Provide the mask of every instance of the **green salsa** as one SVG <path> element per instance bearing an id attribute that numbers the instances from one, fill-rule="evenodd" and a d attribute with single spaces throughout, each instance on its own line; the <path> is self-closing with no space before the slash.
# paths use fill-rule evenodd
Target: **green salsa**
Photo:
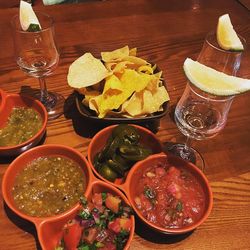
<path id="1" fill-rule="evenodd" d="M 42 217 L 47 217 L 62 213 L 70 208 L 80 200 L 86 189 L 86 177 L 81 168 L 77 163 L 65 157 L 57 156 L 50 156 L 48 157 L 39 157 L 27 165 L 16 177 L 12 191 L 14 200 L 18 209 L 31 216 Z"/>
<path id="2" fill-rule="evenodd" d="M 13 146 L 18 145 L 28 140 L 34 136 L 42 127 L 43 122 L 40 114 L 35 110 L 31 108 L 21 107 L 15 107 L 11 112 L 11 113 L 8 119 L 6 126 L 0 129 L 0 146 L 2 147 Z"/>

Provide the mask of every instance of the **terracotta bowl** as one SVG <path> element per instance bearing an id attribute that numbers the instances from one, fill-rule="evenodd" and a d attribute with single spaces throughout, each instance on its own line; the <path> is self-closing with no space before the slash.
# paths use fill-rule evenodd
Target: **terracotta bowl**
<path id="1" fill-rule="evenodd" d="M 9 117 L 11 112 L 14 107 L 29 107 L 34 109 L 40 114 L 43 121 L 42 127 L 41 128 L 38 132 L 38 133 L 28 140 L 20 144 L 13 146 L 1 147 L 0 145 L 0 156 L 12 156 L 17 155 L 38 144 L 46 133 L 46 127 L 48 119 L 47 112 L 45 108 L 42 103 L 37 100 L 30 97 L 17 94 L 8 94 L 1 90 L 0 91 L 0 128 L 3 128 L 8 120 L 8 116 Z"/>
<path id="2" fill-rule="evenodd" d="M 211 189 L 207 179 L 200 169 L 193 164 L 185 161 L 179 158 L 174 156 L 162 153 L 149 156 L 149 157 L 144 160 L 136 163 L 133 168 L 129 172 L 125 183 L 119 186 L 124 192 L 127 196 L 131 205 L 136 213 L 143 222 L 152 229 L 159 232 L 166 234 L 181 234 L 186 233 L 192 231 L 203 223 L 208 217 L 212 209 L 213 203 L 213 197 Z M 154 224 L 145 219 L 137 207 L 134 199 L 136 195 L 136 191 L 138 187 L 138 183 L 142 176 L 144 171 L 148 168 L 158 164 L 166 162 L 167 161 L 177 168 L 183 168 L 187 171 L 191 173 L 196 179 L 200 183 L 205 195 L 205 208 L 203 213 L 199 220 L 188 226 L 180 228 L 165 228 Z"/>
<path id="3" fill-rule="evenodd" d="M 73 209 L 68 213 L 64 215 L 59 218 L 53 218 L 49 220 L 44 221 L 40 226 L 38 229 L 38 235 L 42 248 L 48 250 L 54 250 L 55 246 L 58 245 L 59 241 L 61 238 L 63 225 L 68 221 L 72 219 L 76 216 L 80 206 Z M 95 180 L 95 181 L 91 183 L 91 191 L 87 196 L 87 200 L 91 200 L 92 195 L 97 192 L 108 192 L 114 195 L 120 196 L 125 203 L 129 204 L 128 200 L 127 199 L 123 193 L 114 187 L 108 184 L 101 181 Z M 125 250 L 129 249 L 132 239 L 134 234 L 135 226 L 134 216 L 132 216 L 132 227 L 131 229 L 129 238 L 124 248 Z"/>
<path id="4" fill-rule="evenodd" d="M 98 152 L 102 151 L 102 150 L 106 144 L 108 139 L 111 135 L 113 130 L 117 125 L 112 125 L 103 129 L 96 134 L 92 139 L 89 145 L 88 150 L 88 160 L 92 169 L 92 170 L 97 177 L 102 180 L 106 182 L 119 188 L 119 186 L 125 182 L 126 178 L 127 177 L 116 179 L 114 183 L 101 176 L 97 171 L 94 166 L 94 158 Z M 132 124 L 130 125 L 136 127 L 140 136 L 140 143 L 148 148 L 152 149 L 153 154 L 162 152 L 162 144 L 157 138 L 154 133 L 153 133 L 149 130 L 141 126 Z"/>
<path id="5" fill-rule="evenodd" d="M 91 195 L 95 192 L 104 191 L 106 190 L 114 194 L 120 195 L 127 204 L 128 202 L 127 198 L 123 194 L 123 193 L 110 185 L 97 180 L 92 173 L 87 160 L 81 153 L 74 149 L 66 146 L 51 144 L 53 145 L 45 145 L 30 149 L 19 156 L 9 165 L 3 177 L 2 184 L 2 189 L 3 197 L 8 207 L 18 215 L 24 219 L 34 223 L 38 233 L 38 238 L 42 248 L 48 250 L 53 250 L 58 243 L 62 232 L 62 228 L 65 222 L 74 217 L 80 207 L 80 203 L 77 203 L 68 210 L 58 215 L 47 217 L 33 217 L 24 213 L 17 208 L 13 199 L 12 192 L 12 187 L 13 189 L 15 179 L 19 172 L 30 162 L 42 156 L 62 156 L 70 159 L 74 161 L 79 165 L 80 165 L 86 177 L 86 183 L 87 181 L 86 189 L 84 194 L 87 198 L 91 198 Z M 128 249 L 133 237 L 135 224 L 132 216 L 133 224 L 130 236 L 125 249 Z"/>

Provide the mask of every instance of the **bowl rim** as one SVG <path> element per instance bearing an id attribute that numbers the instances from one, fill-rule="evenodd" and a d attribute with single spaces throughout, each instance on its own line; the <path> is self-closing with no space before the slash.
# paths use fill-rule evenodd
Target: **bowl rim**
<path id="1" fill-rule="evenodd" d="M 57 215 L 54 215 L 45 217 L 31 216 L 19 210 L 16 206 L 12 206 L 13 203 L 7 193 L 12 186 L 11 187 L 8 185 L 8 181 L 10 177 L 11 172 L 18 162 L 20 163 L 21 160 L 29 155 L 31 155 L 35 152 L 44 150 L 45 149 L 59 149 L 58 152 L 59 151 L 58 155 L 60 155 L 60 151 L 59 150 L 61 149 L 66 150 L 80 157 L 80 158 L 83 162 L 89 178 L 89 180 L 86 186 L 86 189 L 84 193 L 86 195 L 90 192 L 91 188 L 91 184 L 93 180 L 94 177 L 89 165 L 89 163 L 87 160 L 80 152 L 73 148 L 65 145 L 57 144 L 45 144 L 47 145 L 43 145 L 32 148 L 23 153 L 16 158 L 8 167 L 3 176 L 1 188 L 2 188 L 2 193 L 3 199 L 9 208 L 16 214 L 22 218 L 29 221 L 35 223 L 36 227 L 44 221 L 49 220 L 55 218 L 59 218 L 68 214 L 71 210 L 76 208 L 77 206 L 78 208 L 78 203 L 77 203 L 70 208 L 63 212 Z M 26 166 L 25 164 L 21 169 L 15 172 L 15 176 Z M 36 159 L 34 156 L 31 161 Z M 82 164 L 80 167 L 82 168 Z"/>
<path id="2" fill-rule="evenodd" d="M 212 210 L 213 204 L 213 194 L 208 180 L 203 172 L 196 166 L 192 163 L 170 154 L 162 153 L 154 154 L 143 160 L 136 163 L 128 174 L 127 178 L 127 182 L 120 187 L 125 193 L 131 205 L 136 213 L 143 223 L 147 225 L 154 230 L 166 234 L 183 234 L 192 231 L 203 223 L 207 219 L 210 214 Z M 141 213 L 134 204 L 131 196 L 130 189 L 130 185 L 133 180 L 133 175 L 136 171 L 146 163 L 152 160 L 157 159 L 168 159 L 166 158 L 178 159 L 178 161 L 182 161 L 187 167 L 192 169 L 192 171 L 196 173 L 199 177 L 198 181 L 203 184 L 203 191 L 205 188 L 208 198 L 208 205 L 202 217 L 197 221 L 193 224 L 189 226 L 180 228 L 164 228 L 156 225 L 148 221 L 143 217 Z"/>
<path id="3" fill-rule="evenodd" d="M 39 106 L 41 109 L 44 117 L 40 117 L 43 119 L 42 127 L 40 129 L 36 134 L 26 141 L 23 142 L 23 143 L 12 146 L 0 146 L 0 152 L 8 152 L 13 150 L 13 151 L 26 146 L 30 144 L 37 138 L 42 137 L 45 132 L 47 126 L 48 118 L 48 114 L 46 109 L 42 103 L 38 100 L 32 97 L 26 95 L 20 94 L 7 94 L 7 93 L 3 91 L 4 93 L 4 104 L 6 104 L 6 102 L 7 98 L 18 97 L 18 98 L 22 98 L 30 100 L 35 103 L 35 105 Z M 0 108 L 0 112 L 1 114 L 1 110 L 5 108 L 4 107 L 2 104 Z M 34 107 L 34 105 L 32 105 L 32 108 L 36 110 L 38 112 Z"/>
<path id="4" fill-rule="evenodd" d="M 93 158 L 92 150 L 93 146 L 98 138 L 102 135 L 105 134 L 110 131 L 112 134 L 112 130 L 116 127 L 120 125 L 119 124 L 115 124 L 106 127 L 97 132 L 92 138 L 89 144 L 87 152 L 87 156 L 89 164 L 94 174 L 100 179 L 105 182 L 118 188 L 122 187 L 126 182 L 126 180 L 128 176 L 125 177 L 125 180 L 123 184 L 118 184 L 110 181 L 106 179 L 97 172 L 91 159 L 91 155 Z M 163 146 L 160 140 L 158 140 L 156 136 L 153 132 L 146 128 L 142 126 L 135 124 L 129 124 L 127 125 L 133 126 L 142 131 L 145 132 L 154 138 L 156 143 L 158 143 L 159 147 L 163 150 Z M 131 169 L 133 168 L 135 164 L 131 167 Z M 130 171 L 129 169 L 128 174 Z"/>
<path id="5" fill-rule="evenodd" d="M 164 102 L 162 106 L 164 110 L 156 112 L 148 116 L 142 117 L 137 117 L 132 118 L 124 117 L 106 117 L 100 118 L 97 116 L 93 114 L 93 115 L 90 113 L 94 112 L 87 107 L 82 104 L 81 101 L 84 95 L 80 94 L 81 93 L 76 92 L 76 95 L 75 100 L 77 109 L 82 116 L 86 118 L 94 121 L 104 123 L 102 122 L 130 123 L 134 122 L 135 123 L 145 122 L 153 120 L 159 119 L 166 115 L 167 111 L 167 108 L 169 101 Z M 165 88 L 167 87 L 164 84 Z"/>

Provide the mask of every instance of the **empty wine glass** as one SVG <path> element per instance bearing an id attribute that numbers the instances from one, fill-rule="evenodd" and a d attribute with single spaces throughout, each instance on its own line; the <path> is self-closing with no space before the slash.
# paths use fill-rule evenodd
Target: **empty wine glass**
<path id="1" fill-rule="evenodd" d="M 224 127 L 226 123 L 229 110 L 235 96 L 217 96 L 209 94 L 199 89 L 189 82 L 188 81 L 185 90 L 175 109 L 175 120 L 178 128 L 187 138 L 186 143 L 182 144 L 179 143 L 169 146 L 166 150 L 186 160 L 193 162 L 202 170 L 204 170 L 204 162 L 203 158 L 199 152 L 190 147 L 191 139 L 202 140 L 216 136 Z M 239 69 L 241 61 L 242 52 L 224 51 L 226 50 L 221 49 L 217 43 L 215 33 L 209 33 L 207 36 L 197 60 L 199 62 L 217 70 L 231 75 L 235 75 Z M 242 39 L 243 44 L 245 45 L 244 39 Z"/>
<path id="2" fill-rule="evenodd" d="M 34 97 L 40 100 L 46 108 L 48 113 L 49 119 L 55 119 L 63 113 L 64 97 L 57 93 L 48 92 L 46 86 L 45 77 L 49 75 L 54 71 L 58 64 L 59 60 L 59 54 L 56 46 L 54 34 L 54 24 L 53 20 L 49 15 L 42 13 L 37 12 L 36 14 L 41 26 L 41 30 L 33 32 L 23 31 L 20 24 L 19 15 L 14 16 L 11 23 L 12 23 L 13 36 L 14 40 L 15 56 L 17 63 L 21 70 L 22 70 L 30 76 L 34 77 L 39 79 L 40 87 L 39 93 L 35 93 Z"/>

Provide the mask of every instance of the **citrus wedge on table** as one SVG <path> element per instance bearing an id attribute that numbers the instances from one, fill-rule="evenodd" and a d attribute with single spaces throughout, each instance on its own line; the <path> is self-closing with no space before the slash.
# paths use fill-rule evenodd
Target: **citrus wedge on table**
<path id="1" fill-rule="evenodd" d="M 21 26 L 24 31 L 39 31 L 41 28 L 41 26 L 35 13 L 32 8 L 31 4 L 21 0 L 20 3 L 20 7 L 19 14 L 20 22 Z"/>
<path id="2" fill-rule="evenodd" d="M 232 76 L 226 74 L 218 71 L 212 68 L 206 66 L 200 63 L 189 58 L 187 58 L 184 63 L 184 71 L 189 81 L 197 87 L 202 90 L 208 93 L 215 95 L 222 96 L 226 96 L 233 95 L 245 92 L 250 90 L 250 80 Z"/>
<path id="3" fill-rule="evenodd" d="M 226 14 L 219 17 L 217 28 L 217 39 L 219 46 L 223 49 L 228 50 L 239 51 L 243 51 L 244 49 L 243 45 L 236 32 L 234 29 L 229 16 L 230 15 Z"/>

